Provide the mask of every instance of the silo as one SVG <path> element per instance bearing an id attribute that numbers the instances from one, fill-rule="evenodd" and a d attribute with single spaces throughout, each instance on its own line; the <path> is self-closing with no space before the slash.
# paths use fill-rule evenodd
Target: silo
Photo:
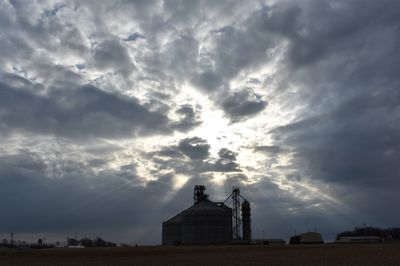
<path id="1" fill-rule="evenodd" d="M 166 221 L 162 223 L 162 244 L 165 245 L 181 245 L 182 243 L 182 213 L 179 214 Z"/>
<path id="2" fill-rule="evenodd" d="M 242 224 L 243 240 L 251 242 L 251 211 L 250 204 L 247 200 L 244 200 L 243 204 L 242 202 Z"/>
<path id="3" fill-rule="evenodd" d="M 221 203 L 214 203 L 207 199 L 203 199 L 190 208 L 184 211 L 182 217 L 182 240 L 183 244 L 190 245 L 219 244 L 230 244 L 232 235 L 232 209 Z"/>
<path id="4" fill-rule="evenodd" d="M 194 205 L 168 220 L 162 223 L 162 245 L 196 245 L 219 244 L 232 244 L 232 209 L 221 202 L 213 202 L 208 199 L 208 195 L 204 193 L 206 187 L 197 184 L 194 188 Z"/>

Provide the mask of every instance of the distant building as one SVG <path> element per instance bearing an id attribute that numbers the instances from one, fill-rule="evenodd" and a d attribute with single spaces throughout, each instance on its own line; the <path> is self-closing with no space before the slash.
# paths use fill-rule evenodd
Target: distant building
<path id="1" fill-rule="evenodd" d="M 382 242 L 382 238 L 377 236 L 341 236 L 343 237 L 339 237 L 339 239 L 334 242 L 338 243 L 369 243 L 378 242 Z"/>
<path id="2" fill-rule="evenodd" d="M 324 242 L 320 233 L 314 232 L 307 232 L 299 235 L 293 236 L 290 239 L 289 244 L 320 244 L 324 243 Z"/>

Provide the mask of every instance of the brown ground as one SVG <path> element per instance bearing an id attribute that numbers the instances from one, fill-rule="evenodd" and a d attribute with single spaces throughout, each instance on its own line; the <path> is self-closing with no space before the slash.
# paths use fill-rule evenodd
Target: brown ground
<path id="1" fill-rule="evenodd" d="M 306 246 L 221 246 L 195 247 L 155 247 L 109 248 L 71 249 L 27 250 L 0 250 L 0 265 L 186 265 L 195 266 L 216 265 L 221 266 L 230 265 L 375 265 L 400 265 L 400 243 L 390 244 L 345 244 L 337 245 L 331 244 L 314 246 L 310 245 Z"/>

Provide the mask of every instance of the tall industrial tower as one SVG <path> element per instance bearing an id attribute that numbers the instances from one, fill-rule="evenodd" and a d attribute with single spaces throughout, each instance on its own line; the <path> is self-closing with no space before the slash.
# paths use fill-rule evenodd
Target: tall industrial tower
<path id="1" fill-rule="evenodd" d="M 233 187 L 232 194 L 223 202 L 225 203 L 228 199 L 232 198 L 233 203 L 232 212 L 232 234 L 233 232 L 232 239 L 235 240 L 244 240 L 250 242 L 251 240 L 251 212 L 250 203 L 242 196 L 241 196 L 239 187 Z M 243 200 L 243 204 L 241 204 L 241 199 Z"/>
<path id="2" fill-rule="evenodd" d="M 241 229 L 240 208 L 240 192 L 239 187 L 233 187 L 232 197 L 233 203 L 233 239 L 235 240 L 237 240 L 241 239 Z"/>

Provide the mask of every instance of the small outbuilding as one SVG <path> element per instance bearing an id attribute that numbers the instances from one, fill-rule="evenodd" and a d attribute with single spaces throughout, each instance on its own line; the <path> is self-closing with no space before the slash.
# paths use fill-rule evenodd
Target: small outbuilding
<path id="1" fill-rule="evenodd" d="M 320 233 L 314 232 L 306 232 L 299 235 L 293 236 L 290 239 L 289 244 L 320 244 L 324 243 L 323 239 Z"/>

